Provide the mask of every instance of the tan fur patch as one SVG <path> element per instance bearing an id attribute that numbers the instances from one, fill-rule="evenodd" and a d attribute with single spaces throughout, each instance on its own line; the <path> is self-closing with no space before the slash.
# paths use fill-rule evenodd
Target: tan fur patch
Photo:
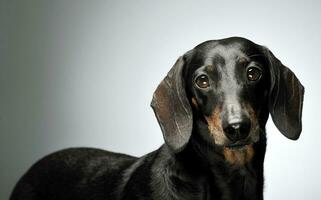
<path id="1" fill-rule="evenodd" d="M 246 102 L 245 107 L 248 112 L 249 113 L 251 122 L 253 127 L 256 127 L 258 123 L 256 113 L 255 114 L 253 107 L 248 104 Z"/>
<path id="2" fill-rule="evenodd" d="M 196 100 L 195 97 L 192 97 L 191 101 L 192 103 L 195 107 L 196 108 L 198 109 L 198 105 Z"/>
<path id="3" fill-rule="evenodd" d="M 231 165 L 235 165 L 240 166 L 238 165 L 243 165 L 251 161 L 254 156 L 254 149 L 252 145 L 246 145 L 246 146 L 239 149 L 224 148 L 223 153 L 226 161 Z"/>
<path id="4" fill-rule="evenodd" d="M 251 105 L 250 105 L 246 103 L 245 105 L 244 103 L 244 106 L 246 109 L 248 111 L 251 123 L 250 137 L 251 136 L 253 140 L 253 141 L 257 141 L 259 139 L 258 136 L 259 138 L 258 131 L 259 127 L 257 114 L 255 112 Z"/>
<path id="5" fill-rule="evenodd" d="M 216 144 L 223 145 L 227 138 L 226 137 L 223 130 L 222 126 L 221 115 L 220 117 L 221 110 L 217 108 L 216 108 L 212 114 L 211 116 L 205 116 L 205 118 L 208 124 L 208 128 L 210 133 L 213 137 L 215 141 Z"/>

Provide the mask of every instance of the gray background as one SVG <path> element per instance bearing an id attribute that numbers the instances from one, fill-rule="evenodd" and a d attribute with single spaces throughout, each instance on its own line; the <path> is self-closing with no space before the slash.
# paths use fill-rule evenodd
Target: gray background
<path id="1" fill-rule="evenodd" d="M 321 1 L 187 1 L 86 1 L 64 0 L 47 1 L 41 0 L 17 1 L 12 0 L 0 2 L 0 160 L 0 199 L 6 200 L 15 183 L 30 165 L 46 154 L 67 147 L 85 146 L 96 147 L 141 156 L 159 147 L 163 142 L 161 132 L 149 104 L 154 90 L 178 57 L 199 43 L 211 39 L 217 39 L 236 35 L 246 37 L 258 43 L 268 46 L 280 60 L 294 71 L 306 88 L 303 118 L 304 129 L 301 137 L 297 142 L 290 141 L 280 134 L 270 121 L 267 126 L 268 136 L 268 146 L 265 164 L 265 199 L 321 199 L 320 184 L 321 177 L 320 168 L 321 125 L 320 92 Z"/>

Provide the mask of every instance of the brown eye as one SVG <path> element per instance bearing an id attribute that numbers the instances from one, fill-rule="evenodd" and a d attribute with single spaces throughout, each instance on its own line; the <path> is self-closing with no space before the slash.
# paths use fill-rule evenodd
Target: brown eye
<path id="1" fill-rule="evenodd" d="M 196 85 L 200 88 L 204 88 L 202 89 L 209 87 L 209 80 L 207 76 L 205 75 L 201 75 L 197 77 L 195 81 Z"/>
<path id="2" fill-rule="evenodd" d="M 257 67 L 249 67 L 247 70 L 247 77 L 249 81 L 256 81 L 260 79 L 262 75 L 262 73 L 261 69 L 260 69 Z"/>

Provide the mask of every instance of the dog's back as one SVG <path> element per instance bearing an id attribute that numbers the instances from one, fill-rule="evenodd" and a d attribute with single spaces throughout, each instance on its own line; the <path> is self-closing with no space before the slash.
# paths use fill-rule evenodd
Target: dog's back
<path id="1" fill-rule="evenodd" d="M 137 158 L 123 154 L 115 153 L 97 149 L 89 148 L 71 148 L 56 152 L 45 157 L 33 165 L 21 179 L 17 184 L 11 196 L 10 200 L 49 199 L 79 199 L 115 199 L 116 192 L 122 181 L 122 172 L 138 159 Z"/>

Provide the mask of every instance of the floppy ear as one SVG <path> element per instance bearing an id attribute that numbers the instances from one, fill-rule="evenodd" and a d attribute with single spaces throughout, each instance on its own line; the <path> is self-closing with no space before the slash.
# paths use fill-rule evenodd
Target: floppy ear
<path id="1" fill-rule="evenodd" d="M 302 127 L 301 119 L 304 93 L 304 88 L 303 86 L 292 71 L 281 63 L 273 54 L 272 52 L 266 49 L 267 56 L 270 64 L 271 78 L 271 87 L 269 99 L 269 110 L 271 114 L 273 122 L 282 134 L 288 138 L 294 140 L 298 139 L 301 133 Z"/>
<path id="2" fill-rule="evenodd" d="M 184 149 L 184 148 L 188 142 L 191 135 L 193 123 L 192 114 L 192 110 L 188 100 L 187 99 L 185 89 L 185 84 L 183 78 L 184 59 L 181 56 L 176 62 L 167 75 L 158 86 L 154 93 L 151 105 L 157 118 L 159 124 L 163 133 L 163 136 L 167 145 L 175 152 L 179 152 Z"/>

